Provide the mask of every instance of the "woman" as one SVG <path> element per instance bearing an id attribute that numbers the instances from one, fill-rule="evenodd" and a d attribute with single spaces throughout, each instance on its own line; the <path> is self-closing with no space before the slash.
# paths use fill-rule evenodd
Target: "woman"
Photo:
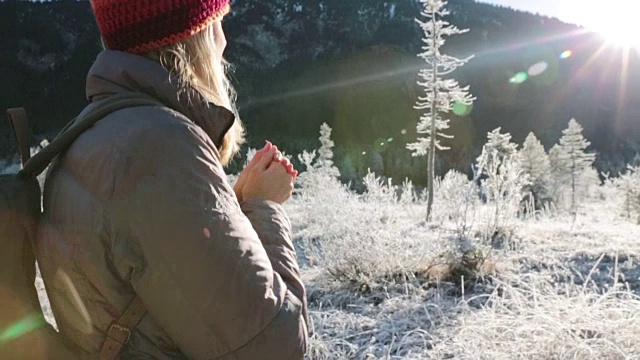
<path id="1" fill-rule="evenodd" d="M 161 102 L 158 106 L 127 108 L 106 116 L 80 137 L 50 170 L 45 186 L 43 225 L 36 245 L 41 269 L 60 332 L 81 358 L 97 359 L 109 331 L 137 295 L 146 312 L 132 332 L 121 338 L 110 336 L 110 344 L 123 344 L 120 359 L 301 359 L 306 348 L 307 334 L 305 290 L 297 267 L 289 220 L 280 205 L 290 197 L 296 173 L 273 145 L 267 144 L 242 173 L 234 189 L 228 184 L 223 168 L 238 150 L 243 138 L 243 127 L 235 115 L 232 90 L 225 76 L 222 54 L 226 44 L 220 20 L 229 10 L 229 0 L 91 0 L 92 5 L 106 48 L 98 57 L 88 74 L 86 96 L 92 102 L 118 94 L 143 93 Z"/>

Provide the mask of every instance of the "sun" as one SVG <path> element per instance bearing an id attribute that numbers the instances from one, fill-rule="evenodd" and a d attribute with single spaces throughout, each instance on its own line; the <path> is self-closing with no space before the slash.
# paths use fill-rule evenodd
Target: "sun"
<path id="1" fill-rule="evenodd" d="M 628 0 L 609 0 L 605 2 L 598 0 L 563 0 L 560 10 L 564 17 L 577 24 L 583 25 L 589 30 L 600 34 L 609 45 L 627 48 L 640 48 L 640 22 L 637 17 L 638 11 L 640 11 L 640 2 Z"/>
<path id="2" fill-rule="evenodd" d="M 611 24 L 608 26 L 589 26 L 590 29 L 600 34 L 608 44 L 615 46 L 627 48 L 640 48 L 640 38 L 638 32 L 640 32 L 640 23 L 635 26 L 638 30 L 632 30 L 634 27 L 629 24 L 622 25 L 620 24 Z"/>

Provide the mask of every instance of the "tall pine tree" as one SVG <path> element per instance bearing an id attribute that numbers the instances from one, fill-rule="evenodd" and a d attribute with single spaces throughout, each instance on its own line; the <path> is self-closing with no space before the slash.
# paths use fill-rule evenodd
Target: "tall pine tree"
<path id="1" fill-rule="evenodd" d="M 590 146 L 590 142 L 585 139 L 582 134 L 583 128 L 575 119 L 571 119 L 567 129 L 563 130 L 563 135 L 560 139 L 555 156 L 557 163 L 556 165 L 562 178 L 569 181 L 571 189 L 571 211 L 575 216 L 577 212 L 577 201 L 576 192 L 580 179 L 586 174 L 587 170 L 592 169 L 595 158 L 595 154 L 586 152 L 586 149 Z"/>
<path id="2" fill-rule="evenodd" d="M 440 150 L 448 150 L 448 148 L 440 143 L 439 137 L 444 138 L 453 138 L 442 131 L 449 129 L 449 120 L 443 116 L 454 110 L 454 107 L 466 107 L 471 106 L 473 99 L 468 91 L 469 87 L 462 87 L 453 79 L 444 78 L 466 63 L 471 59 L 460 59 L 446 54 L 442 54 L 440 50 L 445 43 L 445 37 L 464 33 L 468 31 L 459 29 L 442 19 L 450 13 L 445 8 L 448 1 L 440 0 L 420 0 L 423 6 L 421 13 L 425 21 L 416 20 L 424 32 L 422 51 L 419 56 L 428 64 L 427 68 L 420 70 L 419 75 L 422 80 L 417 83 L 424 88 L 424 96 L 420 96 L 415 106 L 417 110 L 427 110 L 420 118 L 417 127 L 417 132 L 426 136 L 417 139 L 417 142 L 408 144 L 407 148 L 413 151 L 413 156 L 420 156 L 427 155 L 427 221 L 430 221 L 434 192 L 435 164 L 435 151 Z"/>

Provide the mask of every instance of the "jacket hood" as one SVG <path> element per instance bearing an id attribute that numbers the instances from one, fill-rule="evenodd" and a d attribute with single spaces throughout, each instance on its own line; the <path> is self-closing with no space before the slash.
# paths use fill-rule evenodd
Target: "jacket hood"
<path id="1" fill-rule="evenodd" d="M 111 95 L 126 92 L 141 92 L 156 98 L 166 106 L 182 114 L 191 120 L 205 131 L 217 147 L 221 146 L 222 140 L 235 121 L 234 113 L 223 107 L 206 101 L 198 91 L 192 88 L 180 89 L 178 80 L 159 63 L 143 56 L 112 50 L 104 50 L 99 55 L 89 71 L 86 82 L 86 97 L 90 101 L 97 97 Z"/>

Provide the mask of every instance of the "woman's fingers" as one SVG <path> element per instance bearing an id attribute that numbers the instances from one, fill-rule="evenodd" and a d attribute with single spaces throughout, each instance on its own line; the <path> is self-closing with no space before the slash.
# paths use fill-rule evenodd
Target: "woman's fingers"
<path id="1" fill-rule="evenodd" d="M 288 164 L 286 167 L 288 173 L 293 174 L 293 173 L 295 170 L 292 164 Z"/>
<path id="2" fill-rule="evenodd" d="M 287 173 L 295 178 L 298 173 L 295 169 L 288 158 L 284 157 L 277 147 L 268 141 L 264 148 L 258 151 L 252 160 L 247 166 L 247 171 L 256 166 L 258 171 L 263 171 L 270 168 L 273 162 L 280 164 Z"/>
<path id="3" fill-rule="evenodd" d="M 280 152 L 277 152 L 277 153 L 273 155 L 273 162 L 276 162 L 280 164 L 286 169 L 288 173 L 292 174 L 295 169 L 288 158 L 284 157 Z"/>
<path id="4" fill-rule="evenodd" d="M 285 168 L 288 173 L 292 175 L 295 170 L 294 166 L 291 164 L 289 160 L 285 158 L 286 159 L 276 160 L 278 159 L 274 157 L 274 162 L 279 163 L 284 168 Z"/>
<path id="5" fill-rule="evenodd" d="M 272 146 L 271 149 L 267 150 L 256 163 L 256 164 L 252 170 L 257 171 L 263 171 L 267 169 L 271 163 L 274 155 L 276 154 L 277 148 L 276 146 Z"/>

